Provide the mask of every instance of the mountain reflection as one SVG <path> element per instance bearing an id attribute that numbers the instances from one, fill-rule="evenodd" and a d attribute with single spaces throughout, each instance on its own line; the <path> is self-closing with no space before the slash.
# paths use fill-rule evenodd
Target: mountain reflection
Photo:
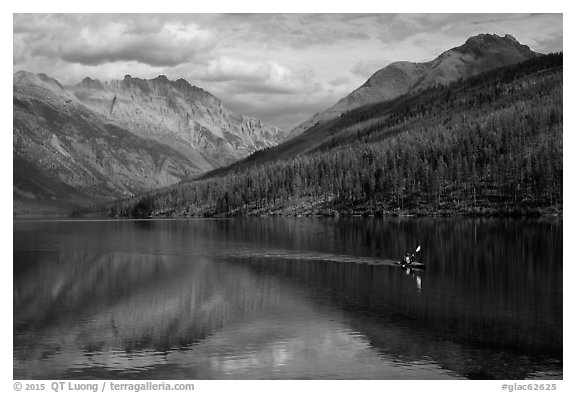
<path id="1" fill-rule="evenodd" d="M 549 378 L 562 376 L 562 221 L 454 220 L 385 220 L 245 219 L 149 222 L 15 223 L 14 252 L 14 378 L 129 378 L 162 379 L 321 378 L 424 379 L 447 378 L 519 379 L 542 375 Z M 426 271 L 407 271 L 394 266 L 391 259 L 417 244 L 423 244 L 420 259 L 428 264 Z"/>
<path id="2" fill-rule="evenodd" d="M 254 313 L 265 308 L 275 309 L 282 306 L 273 285 L 261 285 L 257 277 L 238 267 L 209 262 L 202 256 L 189 261 L 177 257 L 137 254 L 116 253 L 89 257 L 82 255 L 59 255 L 58 261 L 42 264 L 15 283 L 14 302 L 15 347 L 19 349 L 16 357 L 24 360 L 54 356 L 65 348 L 76 346 L 86 353 L 118 350 L 128 353 L 145 350 L 164 351 L 189 346 L 211 335 L 227 323 L 248 318 Z M 39 348 L 32 343 L 50 343 Z"/>

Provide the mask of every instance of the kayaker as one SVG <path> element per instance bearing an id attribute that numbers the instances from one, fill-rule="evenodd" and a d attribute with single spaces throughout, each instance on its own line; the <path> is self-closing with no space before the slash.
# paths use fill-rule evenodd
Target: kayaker
<path id="1" fill-rule="evenodd" d="M 410 253 L 406 253 L 403 259 L 403 264 L 406 265 L 412 264 L 411 263 L 411 258 L 409 254 Z"/>

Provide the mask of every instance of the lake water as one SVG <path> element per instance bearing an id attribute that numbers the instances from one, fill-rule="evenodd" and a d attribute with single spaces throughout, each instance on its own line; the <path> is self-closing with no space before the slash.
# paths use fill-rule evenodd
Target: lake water
<path id="1" fill-rule="evenodd" d="M 249 218 L 213 220 L 14 222 L 13 357 L 14 379 L 486 379 L 563 378 L 562 219 L 485 219 Z M 420 244 L 419 260 L 426 263 L 426 271 L 408 271 L 394 265 L 394 260 Z"/>

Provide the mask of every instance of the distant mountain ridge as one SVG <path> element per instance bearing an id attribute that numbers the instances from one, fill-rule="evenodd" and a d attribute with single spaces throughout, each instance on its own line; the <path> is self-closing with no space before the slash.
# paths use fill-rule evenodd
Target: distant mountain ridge
<path id="1" fill-rule="evenodd" d="M 563 53 L 552 53 L 534 57 L 520 63 L 502 67 L 468 78 L 411 92 L 391 100 L 364 105 L 314 127 L 307 132 L 271 148 L 257 152 L 233 165 L 210 172 L 198 179 L 90 210 L 78 211 L 78 215 L 105 215 L 115 217 L 145 217 L 279 215 L 458 215 L 562 215 Z"/>
<path id="2" fill-rule="evenodd" d="M 229 164 L 258 150 L 277 144 L 284 136 L 280 129 L 250 117 L 238 115 L 225 108 L 220 100 L 212 94 L 181 79 L 172 82 L 164 74 L 152 79 L 141 79 L 127 75 L 121 80 L 105 82 L 87 77 L 75 86 L 66 86 L 46 75 L 19 71 L 13 75 L 14 155 L 14 189 L 15 211 L 39 210 L 44 205 L 70 205 L 78 206 L 132 195 L 169 185 L 221 166 Z"/>
<path id="3" fill-rule="evenodd" d="M 539 55 L 531 50 L 528 46 L 520 44 L 513 36 L 507 34 L 503 37 L 493 34 L 482 34 L 468 38 L 464 44 L 444 52 L 432 61 L 421 63 L 416 63 L 405 61 L 394 62 L 376 72 L 361 86 L 329 108 L 314 115 L 309 119 L 299 125 L 288 134 L 287 140 L 299 135 L 316 125 L 335 118 L 348 111 L 369 104 L 392 99 L 407 93 L 428 87 L 437 84 L 444 84 L 462 78 L 467 78 L 500 67 L 514 64 Z"/>

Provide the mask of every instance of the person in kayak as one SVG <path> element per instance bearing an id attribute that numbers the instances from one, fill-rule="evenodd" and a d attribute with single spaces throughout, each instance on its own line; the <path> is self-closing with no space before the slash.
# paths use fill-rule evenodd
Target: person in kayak
<path id="1" fill-rule="evenodd" d="M 411 258 L 409 254 L 410 253 L 406 253 L 404 257 L 403 258 L 403 265 L 410 265 L 412 263 L 412 259 L 414 256 L 413 254 Z"/>

